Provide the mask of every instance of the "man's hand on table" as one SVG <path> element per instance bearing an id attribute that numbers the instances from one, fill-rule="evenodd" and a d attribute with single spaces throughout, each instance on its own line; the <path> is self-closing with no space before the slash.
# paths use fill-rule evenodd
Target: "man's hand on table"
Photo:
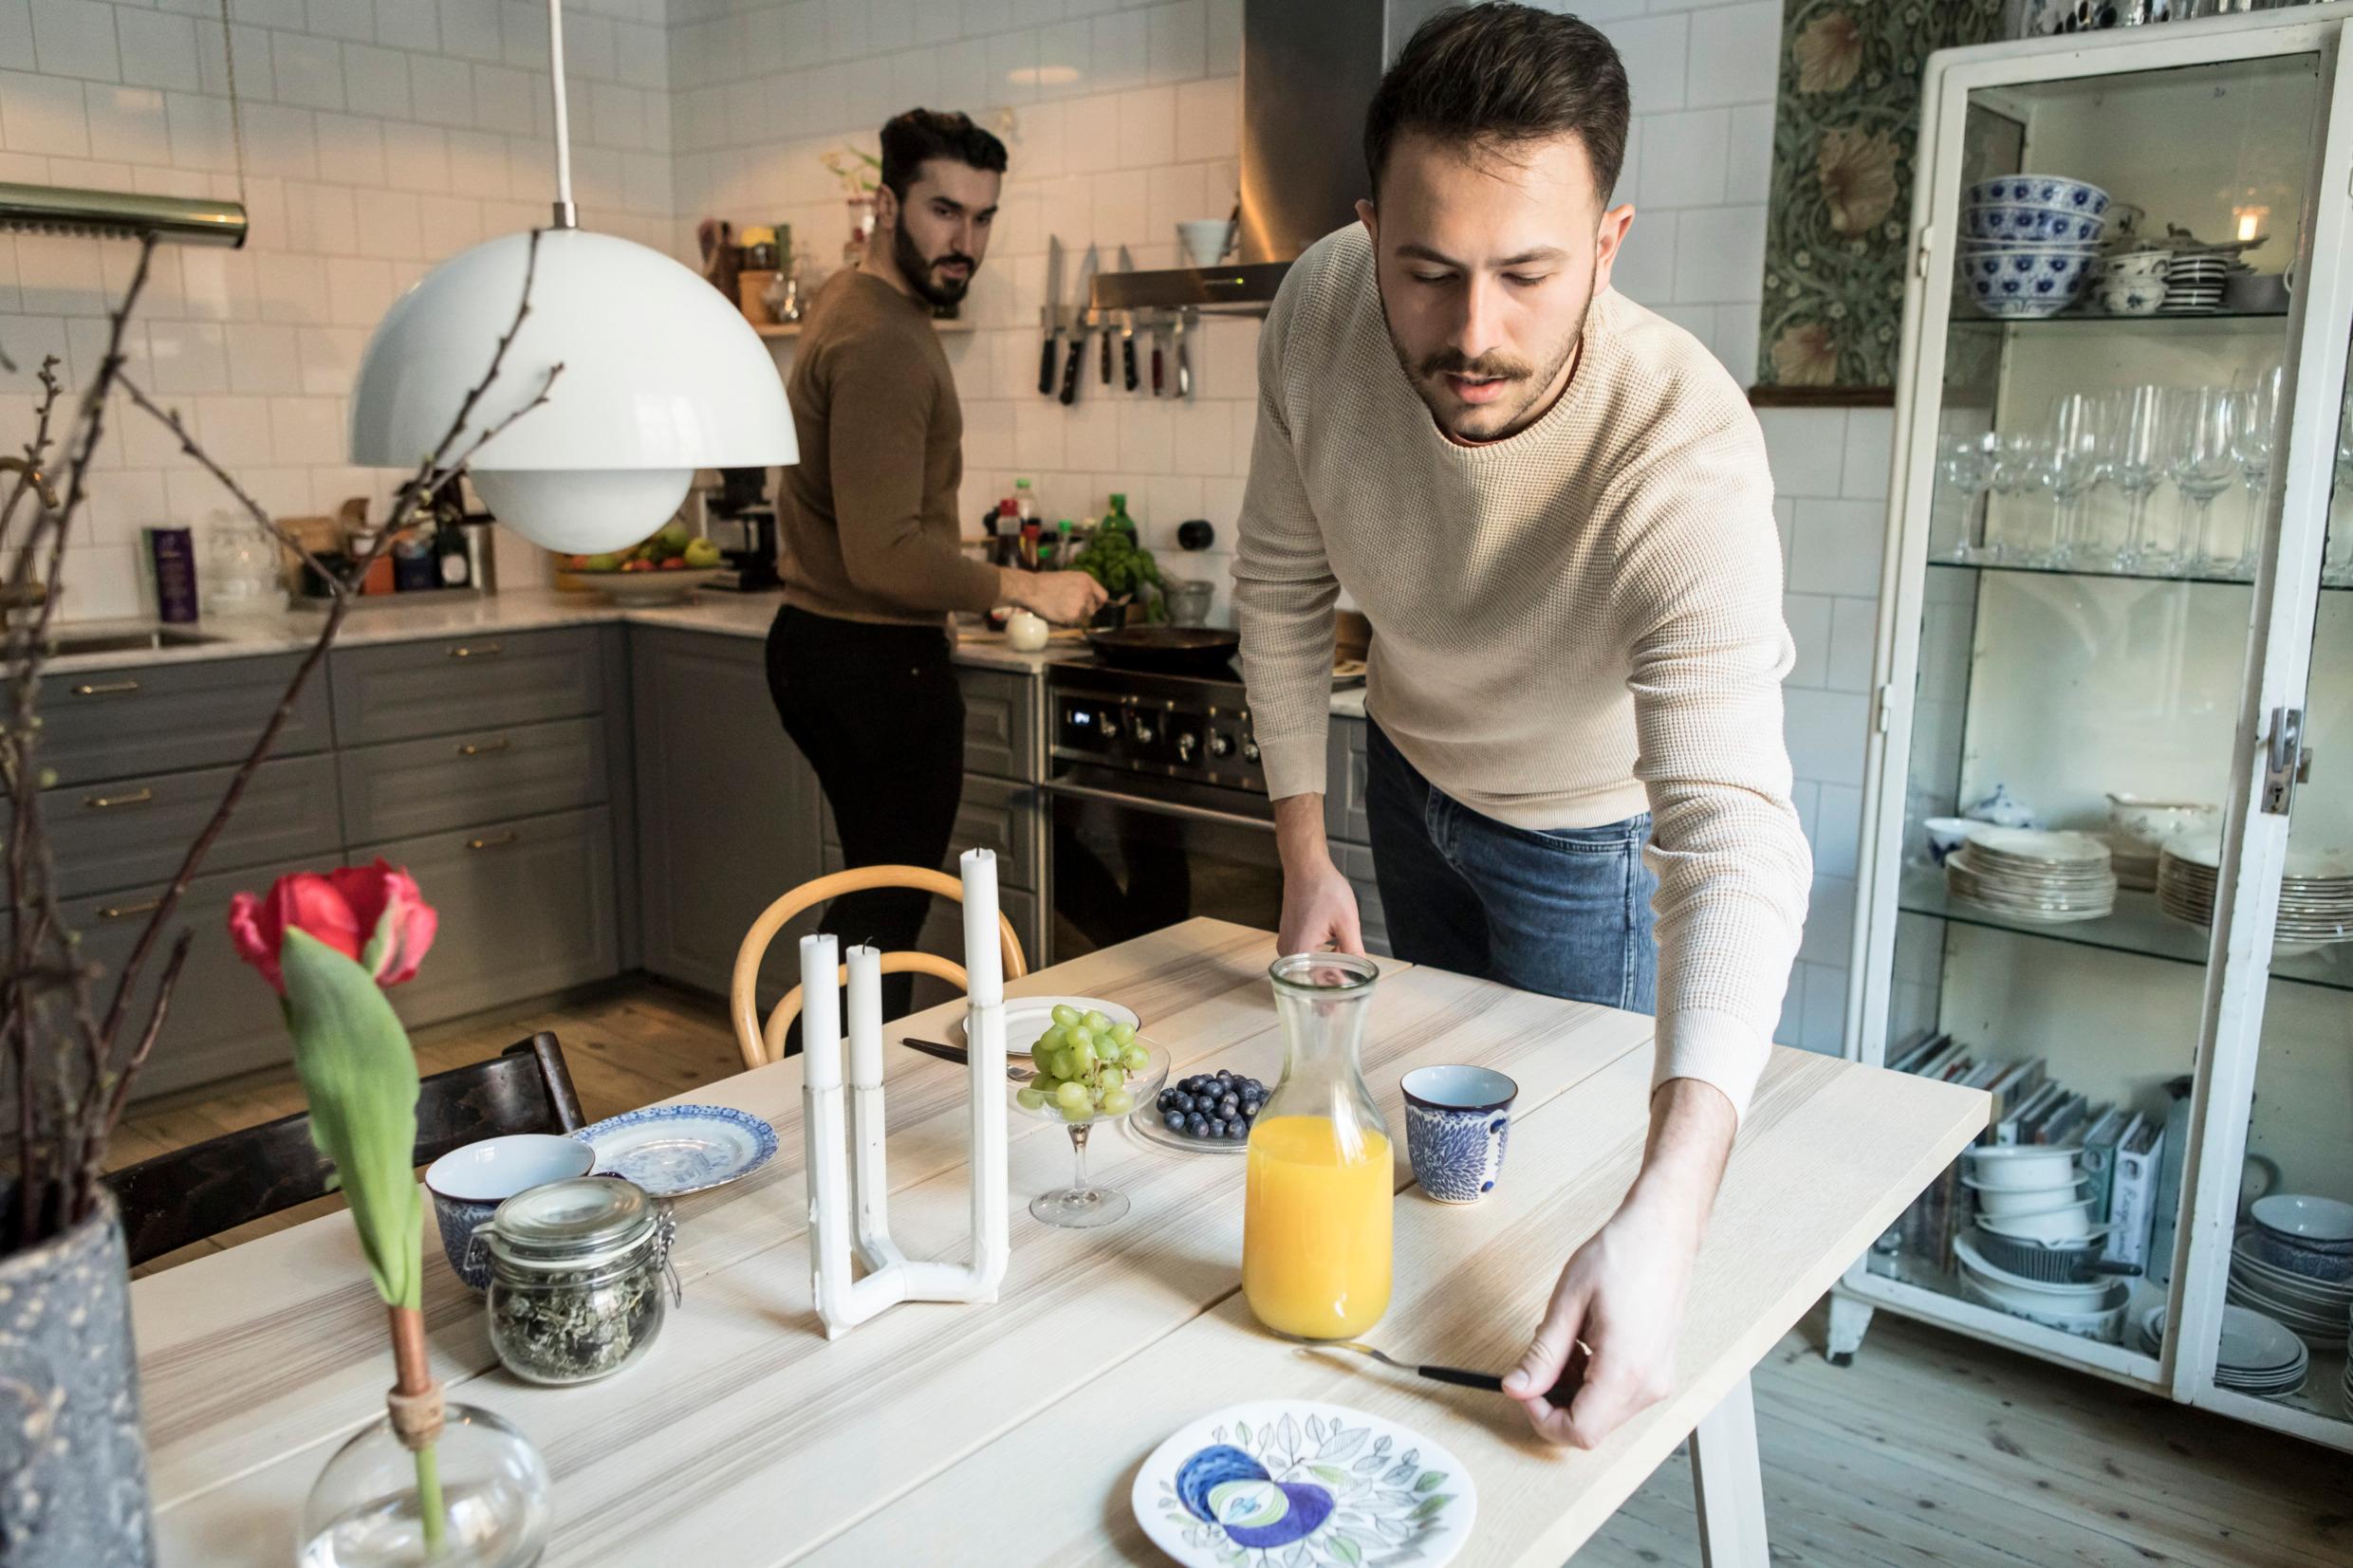
<path id="1" fill-rule="evenodd" d="M 1522 1405 L 1537 1433 L 1550 1441 L 1587 1448 L 1671 1391 L 1686 1298 L 1695 1261 L 1738 1121 L 1730 1101 L 1713 1085 L 1677 1078 L 1661 1085 L 1653 1097 L 1651 1132 L 1642 1168 L 1618 1212 L 1573 1254 L 1562 1273 L 1533 1342 L 1503 1388 Z M 1565 1409 L 1546 1398 L 1581 1342 L 1591 1350 L 1577 1393 Z"/>
<path id="2" fill-rule="evenodd" d="M 1278 954 L 1318 951 L 1326 948 L 1360 956 L 1364 954 L 1360 913 L 1353 887 L 1332 860 L 1324 829 L 1324 796 L 1319 793 L 1286 796 L 1274 802 L 1283 883 Z"/>

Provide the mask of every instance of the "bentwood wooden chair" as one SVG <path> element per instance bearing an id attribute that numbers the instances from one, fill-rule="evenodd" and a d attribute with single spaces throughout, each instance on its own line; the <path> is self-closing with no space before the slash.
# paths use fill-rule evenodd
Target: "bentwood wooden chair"
<path id="1" fill-rule="evenodd" d="M 764 1028 L 759 1017 L 756 994 L 760 968 L 769 945 L 787 923 L 807 909 L 847 894 L 880 888 L 917 889 L 961 903 L 961 881 L 939 871 L 904 865 L 858 867 L 812 879 L 777 899 L 755 920 L 740 946 L 732 977 L 730 1005 L 739 1047 L 749 1069 L 782 1060 L 787 1034 L 802 1006 L 802 987 L 795 984 L 769 1014 Z M 923 951 L 894 951 L 880 956 L 880 974 L 921 973 L 964 989 L 968 983 L 965 968 L 948 959 Z M 1010 919 L 1000 913 L 999 923 L 1005 977 L 1010 980 L 1027 974 L 1026 960 Z M 846 964 L 840 968 L 837 979 L 846 982 Z"/>
<path id="2" fill-rule="evenodd" d="M 134 1265 L 228 1229 L 327 1193 L 332 1167 L 311 1141 L 308 1113 L 303 1112 L 168 1153 L 123 1169 L 108 1178 L 119 1199 L 130 1263 Z M 584 1125 L 583 1114 L 555 1034 L 543 1030 L 493 1059 L 425 1077 L 420 1082 L 415 1163 L 425 1166 L 454 1148 L 498 1134 L 574 1132 Z"/>

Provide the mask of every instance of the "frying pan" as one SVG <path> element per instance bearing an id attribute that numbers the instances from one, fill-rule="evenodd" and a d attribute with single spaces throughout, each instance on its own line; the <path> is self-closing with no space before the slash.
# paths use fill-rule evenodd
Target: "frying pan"
<path id="1" fill-rule="evenodd" d="M 1142 625 L 1087 631 L 1087 641 L 1099 658 L 1110 667 L 1158 673 L 1187 674 L 1214 674 L 1223 673 L 1239 647 L 1238 632 L 1217 628 Z"/>

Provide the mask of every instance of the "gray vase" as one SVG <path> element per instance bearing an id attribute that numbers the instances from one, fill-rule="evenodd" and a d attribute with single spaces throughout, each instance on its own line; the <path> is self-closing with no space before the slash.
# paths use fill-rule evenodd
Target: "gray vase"
<path id="1" fill-rule="evenodd" d="M 129 1309 L 127 1262 L 116 1203 L 109 1192 L 98 1213 L 52 1242 L 0 1259 L 0 1568 L 113 1568 L 155 1562 Z"/>

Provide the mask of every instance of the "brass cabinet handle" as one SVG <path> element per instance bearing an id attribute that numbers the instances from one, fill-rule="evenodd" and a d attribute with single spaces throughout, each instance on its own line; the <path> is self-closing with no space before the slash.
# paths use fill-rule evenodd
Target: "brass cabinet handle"
<path id="1" fill-rule="evenodd" d="M 479 743 L 463 743 L 456 747 L 456 754 L 461 757 L 468 758 L 506 751 L 511 747 L 511 738 L 501 737 Z"/>
<path id="2" fill-rule="evenodd" d="M 114 682 L 79 684 L 71 689 L 74 695 L 84 697 L 138 692 L 140 689 L 140 683 L 134 679 Z"/>
<path id="3" fill-rule="evenodd" d="M 448 649 L 448 656 L 459 659 L 491 656 L 503 653 L 503 646 L 495 641 L 480 644 L 462 644 Z"/>
<path id="4" fill-rule="evenodd" d="M 142 787 L 135 793 L 118 796 L 95 796 L 85 799 L 84 804 L 85 808 L 100 810 L 152 803 L 155 798 L 152 787 Z"/>
<path id="5" fill-rule="evenodd" d="M 510 830 L 502 834 L 485 838 L 475 838 L 469 840 L 466 847 L 471 851 L 478 852 L 511 845 L 519 839 L 519 833 Z"/>
<path id="6" fill-rule="evenodd" d="M 159 896 L 130 905 L 102 907 L 97 913 L 102 920 L 113 921 L 151 913 L 159 908 L 162 900 Z"/>

